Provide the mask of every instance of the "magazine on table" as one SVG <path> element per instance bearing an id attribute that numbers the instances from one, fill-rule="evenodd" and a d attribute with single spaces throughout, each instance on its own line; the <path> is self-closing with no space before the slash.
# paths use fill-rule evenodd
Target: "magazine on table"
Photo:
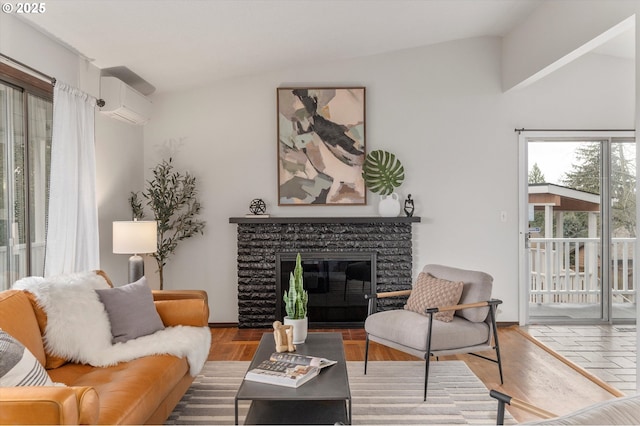
<path id="1" fill-rule="evenodd" d="M 318 375 L 321 369 L 337 363 L 338 362 L 322 358 L 289 353 L 273 353 L 268 360 L 263 361 L 255 368 L 247 372 L 245 376 L 245 380 L 296 388 L 307 382 Z"/>

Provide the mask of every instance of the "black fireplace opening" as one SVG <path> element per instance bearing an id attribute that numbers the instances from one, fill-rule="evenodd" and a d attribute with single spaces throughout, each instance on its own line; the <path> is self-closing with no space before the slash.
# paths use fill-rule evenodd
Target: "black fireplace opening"
<path id="1" fill-rule="evenodd" d="M 376 252 L 323 252 L 321 253 L 301 253 L 304 287 L 309 296 L 308 309 L 309 327 L 318 328 L 339 328 L 358 327 L 363 325 L 367 315 L 368 302 L 363 295 L 373 293 L 376 288 Z M 290 274 L 295 267 L 297 253 L 290 253 L 284 252 L 276 254 L 276 318 L 281 322 L 286 314 L 283 298 L 284 291 L 289 289 Z"/>

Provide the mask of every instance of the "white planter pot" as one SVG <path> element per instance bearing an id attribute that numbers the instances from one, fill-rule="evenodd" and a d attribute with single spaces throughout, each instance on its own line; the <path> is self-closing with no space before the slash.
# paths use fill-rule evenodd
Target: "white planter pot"
<path id="1" fill-rule="evenodd" d="M 400 213 L 401 207 L 398 194 L 394 192 L 394 193 L 387 195 L 381 195 L 378 210 L 380 217 L 397 217 Z"/>
<path id="2" fill-rule="evenodd" d="M 302 319 L 292 319 L 286 316 L 284 318 L 284 325 L 293 325 L 293 344 L 301 344 L 305 342 L 307 336 L 308 328 L 308 318 L 306 317 Z"/>

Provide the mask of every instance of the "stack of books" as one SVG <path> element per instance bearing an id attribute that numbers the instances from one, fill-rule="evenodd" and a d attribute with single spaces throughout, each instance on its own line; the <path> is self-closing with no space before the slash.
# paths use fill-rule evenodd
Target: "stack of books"
<path id="1" fill-rule="evenodd" d="M 323 358 L 287 353 L 272 353 L 270 358 L 262 362 L 255 368 L 247 372 L 245 376 L 245 380 L 296 388 L 307 382 L 318 375 L 321 369 L 337 363 L 334 361 Z"/>

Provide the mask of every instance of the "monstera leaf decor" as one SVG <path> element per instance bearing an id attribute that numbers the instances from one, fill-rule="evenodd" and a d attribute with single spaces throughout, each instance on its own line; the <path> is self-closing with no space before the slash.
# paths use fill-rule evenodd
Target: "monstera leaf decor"
<path id="1" fill-rule="evenodd" d="M 383 150 L 376 150 L 369 153 L 366 157 L 363 167 L 363 171 L 362 175 L 366 185 L 372 192 L 382 195 L 388 195 L 394 192 L 394 189 L 400 186 L 404 179 L 404 168 L 401 163 L 394 154 L 388 152 Z"/>

